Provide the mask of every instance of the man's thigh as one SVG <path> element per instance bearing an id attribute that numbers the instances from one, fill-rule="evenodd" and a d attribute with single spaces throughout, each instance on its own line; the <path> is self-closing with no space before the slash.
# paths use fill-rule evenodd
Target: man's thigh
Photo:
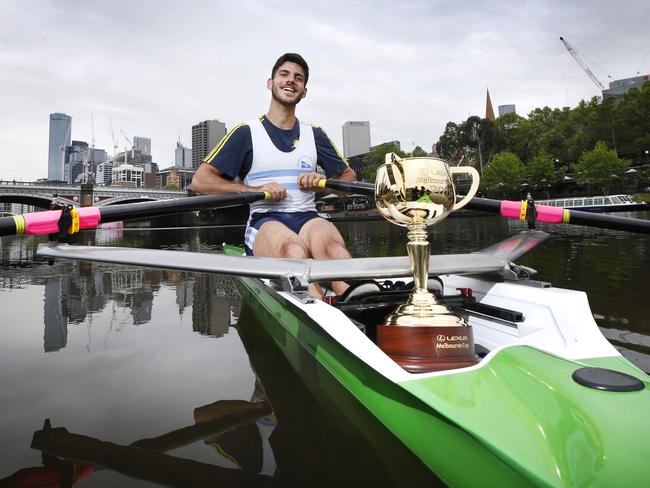
<path id="1" fill-rule="evenodd" d="M 300 243 L 299 236 L 282 223 L 278 221 L 267 221 L 261 225 L 255 237 L 253 244 L 253 253 L 257 256 L 270 256 L 283 257 L 288 243 Z"/>
<path id="2" fill-rule="evenodd" d="M 307 247 L 314 258 L 332 258 L 349 257 L 349 253 L 345 252 L 348 255 L 338 255 L 342 252 L 340 248 L 345 249 L 345 244 L 343 238 L 334 224 L 322 218 L 316 218 L 307 222 L 300 231 L 299 235 Z M 337 248 L 336 255 L 332 255 L 332 248 Z"/>

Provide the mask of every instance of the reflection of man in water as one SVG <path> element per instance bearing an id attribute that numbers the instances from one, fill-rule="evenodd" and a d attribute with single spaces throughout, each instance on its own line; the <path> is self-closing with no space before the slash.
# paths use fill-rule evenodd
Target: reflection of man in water
<path id="1" fill-rule="evenodd" d="M 205 443 L 210 445 L 221 455 L 232 463 L 236 467 L 249 474 L 259 474 L 273 476 L 276 472 L 276 465 L 273 451 L 269 443 L 269 438 L 278 423 L 274 413 L 259 417 L 254 423 L 248 423 L 240 425 L 225 433 L 206 439 Z M 194 418 L 197 423 L 213 420 L 214 416 L 212 407 L 216 404 L 212 404 L 195 409 Z M 266 394 L 262 384 L 256 376 L 254 389 L 250 403 L 256 405 L 267 402 Z"/>

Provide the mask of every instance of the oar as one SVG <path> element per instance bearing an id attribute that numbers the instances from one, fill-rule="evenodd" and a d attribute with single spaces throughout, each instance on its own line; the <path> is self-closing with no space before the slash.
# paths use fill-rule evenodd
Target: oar
<path id="1" fill-rule="evenodd" d="M 587 212 L 535 204 L 536 222 L 573 224 L 601 228 L 641 233 L 650 233 L 650 220 L 639 219 Z M 512 218 L 522 220 L 526 220 L 528 201 L 518 201 L 498 200 L 475 197 L 463 208 L 468 209 L 498 214 L 506 218 Z M 370 183 L 354 182 L 339 180 L 321 180 L 319 185 L 323 188 L 369 195 L 375 195 L 375 185 Z"/>
<path id="2" fill-rule="evenodd" d="M 83 207 L 72 210 L 70 227 L 73 231 L 96 228 L 100 223 L 151 217 L 176 213 L 250 203 L 271 197 L 268 192 L 252 192 L 215 195 L 199 196 L 150 202 L 126 204 L 101 207 Z M 536 221 L 548 223 L 566 223 L 633 232 L 650 233 L 650 221 L 625 217 L 597 214 L 542 205 L 534 205 L 537 212 Z M 62 210 L 51 210 L 0 218 L 0 236 L 19 234 L 34 235 L 50 234 L 60 232 L 59 225 Z M 509 218 L 526 219 L 527 201 L 494 200 L 475 197 L 464 208 L 493 213 Z M 318 187 L 339 191 L 371 195 L 375 194 L 375 185 L 371 183 L 331 179 L 320 181 Z"/>
<path id="3" fill-rule="evenodd" d="M 246 204 L 265 199 L 270 199 L 270 192 L 246 192 L 229 194 L 198 196 L 150 202 L 145 202 L 98 207 L 83 207 L 71 209 L 69 218 L 71 233 L 85 229 L 94 229 L 101 223 L 140 218 L 145 218 L 197 210 L 216 208 L 233 205 Z M 0 218 L 0 236 L 20 234 L 33 235 L 50 234 L 60 232 L 59 226 L 62 210 L 33 212 L 7 217 Z"/>
<path id="4" fill-rule="evenodd" d="M 567 209 L 551 206 L 535 204 L 536 222 L 573 224 L 608 229 L 650 234 L 650 220 L 639 219 Z M 528 205 L 527 201 L 501 201 L 474 197 L 464 208 L 469 209 L 494 213 L 506 218 L 512 218 L 522 220 L 526 220 Z"/>

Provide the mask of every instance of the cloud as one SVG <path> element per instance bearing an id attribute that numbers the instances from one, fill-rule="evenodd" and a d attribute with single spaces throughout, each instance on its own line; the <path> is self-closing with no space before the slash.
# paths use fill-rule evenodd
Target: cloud
<path id="1" fill-rule="evenodd" d="M 246 1 L 236 5 L 231 2 L 129 1 L 0 0 L 0 87 L 3 115 L 0 119 L 0 140 L 5 158 L 0 177 L 31 180 L 46 176 L 49 112 L 64 112 L 73 116 L 72 137 L 78 140 L 91 140 L 91 113 L 97 146 L 111 151 L 113 144 L 107 120 L 111 117 L 121 148 L 125 142 L 118 132 L 151 137 L 154 160 L 163 167 L 171 163 L 177 138 L 190 145 L 192 124 L 217 117 L 231 127 L 267 111 L 269 97 L 265 83 L 274 60 L 285 51 L 301 52 L 311 65 L 309 95 L 297 109 L 300 118 L 323 126 L 340 146 L 342 124 L 347 120 L 370 120 L 373 144 L 397 138 L 409 149 L 412 141 L 428 149 L 437 140 L 449 120 L 461 121 L 471 114 L 484 114 L 486 87 L 490 89 L 494 106 L 513 102 L 521 115 L 538 106 L 570 106 L 600 93 L 558 40 L 562 34 L 594 65 L 594 71 L 604 84 L 608 74 L 621 78 L 635 75 L 650 45 L 650 32 L 645 25 L 650 6 L 638 0 L 575 2 L 531 0 L 522 2 L 490 1 L 359 1 Z"/>

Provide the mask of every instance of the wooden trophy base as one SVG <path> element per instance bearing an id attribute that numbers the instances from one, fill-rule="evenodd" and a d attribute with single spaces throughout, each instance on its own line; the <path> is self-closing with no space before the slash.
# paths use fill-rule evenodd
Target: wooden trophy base
<path id="1" fill-rule="evenodd" d="M 411 326 L 377 325 L 377 344 L 387 355 L 403 368 L 412 373 L 421 373 L 468 367 L 478 363 L 478 358 L 474 351 L 473 332 L 471 326 Z"/>

